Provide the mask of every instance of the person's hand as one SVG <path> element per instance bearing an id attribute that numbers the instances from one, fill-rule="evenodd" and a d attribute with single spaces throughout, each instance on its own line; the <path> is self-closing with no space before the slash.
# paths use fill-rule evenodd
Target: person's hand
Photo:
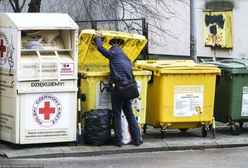
<path id="1" fill-rule="evenodd" d="M 102 37 L 102 31 L 101 30 L 97 30 L 96 33 L 97 36 Z"/>

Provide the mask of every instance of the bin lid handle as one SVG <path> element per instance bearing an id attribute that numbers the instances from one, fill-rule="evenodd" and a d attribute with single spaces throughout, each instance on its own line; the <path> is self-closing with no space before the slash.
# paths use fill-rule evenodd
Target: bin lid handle
<path id="1" fill-rule="evenodd" d="M 233 60 L 224 60 L 219 62 L 224 63 L 237 63 L 243 65 L 246 69 L 248 66 L 248 65 L 247 65 L 244 63 L 239 61 Z"/>

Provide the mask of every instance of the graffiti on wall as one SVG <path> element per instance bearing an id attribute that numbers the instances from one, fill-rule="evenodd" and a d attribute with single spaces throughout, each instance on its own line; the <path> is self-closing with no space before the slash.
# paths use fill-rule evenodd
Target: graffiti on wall
<path id="1" fill-rule="evenodd" d="M 212 12 L 206 11 L 208 12 L 204 12 L 204 38 L 205 46 L 215 47 L 226 48 L 231 48 L 233 47 L 232 40 L 232 11 L 216 12 L 210 11 Z"/>

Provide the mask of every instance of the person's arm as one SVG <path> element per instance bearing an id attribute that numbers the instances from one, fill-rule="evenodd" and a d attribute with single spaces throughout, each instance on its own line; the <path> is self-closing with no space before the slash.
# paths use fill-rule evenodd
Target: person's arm
<path id="1" fill-rule="evenodd" d="M 101 33 L 99 32 L 97 32 L 96 42 L 97 50 L 104 56 L 109 59 L 111 59 L 111 55 L 110 51 L 105 48 L 102 46 Z"/>

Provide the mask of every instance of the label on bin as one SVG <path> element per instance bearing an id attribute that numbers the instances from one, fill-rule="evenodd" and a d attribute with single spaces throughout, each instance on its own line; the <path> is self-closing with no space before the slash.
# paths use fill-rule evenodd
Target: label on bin
<path id="1" fill-rule="evenodd" d="M 3 68 L 16 69 L 16 62 L 15 64 L 16 57 L 17 39 L 17 30 L 13 29 L 5 28 L 0 28 L 0 68 Z"/>
<path id="2" fill-rule="evenodd" d="M 11 70 L 11 71 L 10 73 L 9 69 L 0 69 L 0 96 L 10 97 L 15 98 L 16 94 L 15 96 L 15 88 L 14 90 L 15 84 L 15 80 L 14 80 L 16 76 L 15 75 L 15 70 Z"/>
<path id="3" fill-rule="evenodd" d="M 37 98 L 34 102 L 32 110 L 33 119 L 34 119 L 36 123 L 42 127 L 50 127 L 54 125 L 58 122 L 61 117 L 62 113 L 62 105 L 60 101 L 56 96 L 49 94 L 44 94 Z"/>
<path id="4" fill-rule="evenodd" d="M 21 73 L 20 73 L 22 77 L 35 77 L 39 76 L 40 70 L 40 65 L 37 63 L 24 63 L 26 64 L 21 64 Z M 57 63 L 45 63 L 47 64 L 42 64 L 42 76 L 56 76 L 58 71 Z M 72 63 L 60 63 L 59 66 L 59 71 L 61 75 L 73 75 L 74 73 L 74 64 Z"/>
<path id="5" fill-rule="evenodd" d="M 21 63 L 20 74 L 23 77 L 38 77 L 40 72 L 40 65 L 37 63 L 23 63 L 22 65 Z M 41 73 L 42 77 L 53 77 L 57 76 L 58 68 L 56 63 L 45 63 L 47 64 L 42 64 L 42 69 Z"/>
<path id="6" fill-rule="evenodd" d="M 60 70 L 60 74 L 63 75 L 73 75 L 74 71 L 74 64 L 72 63 L 60 63 L 60 68 L 59 66 Z"/>
<path id="7" fill-rule="evenodd" d="M 42 139 L 55 138 L 68 137 L 69 133 L 68 129 L 51 129 L 49 130 L 26 130 L 25 133 L 25 138 L 29 140 L 32 139 Z"/>
<path id="8" fill-rule="evenodd" d="M 6 110 L 6 113 L 0 113 L 0 127 L 1 131 L 11 132 L 15 132 L 15 125 L 14 127 L 15 119 L 16 119 L 15 115 L 11 114 L 7 114 L 7 112 L 7 111 L 11 110 L 9 109 L 11 108 L 6 106 L 7 105 L 2 105 L 1 109 L 2 108 L 4 108 L 5 112 Z M 11 109 L 12 110 L 14 111 L 13 107 Z"/>
<path id="9" fill-rule="evenodd" d="M 45 138 L 43 139 L 62 138 L 68 138 L 69 134 L 70 125 L 72 121 L 73 101 L 73 93 L 63 92 L 58 93 L 52 93 L 54 94 L 46 93 L 41 93 L 43 94 L 36 93 L 22 94 L 21 99 L 22 104 L 21 113 L 21 118 L 23 130 L 23 136 L 24 140 L 35 140 Z"/>
<path id="10" fill-rule="evenodd" d="M 102 89 L 104 88 L 103 83 L 101 87 L 100 86 L 100 82 L 99 82 L 97 83 L 96 84 L 96 109 L 112 109 L 111 100 L 111 96 L 110 91 L 109 93 L 106 89 Z M 133 111 L 136 116 L 140 116 L 141 110 L 141 98 L 137 98 L 132 100 L 132 105 Z M 138 90 L 141 95 L 141 81 L 136 81 L 137 83 Z M 104 82 L 106 84 L 109 82 L 107 81 L 101 81 Z"/>
<path id="11" fill-rule="evenodd" d="M 242 105 L 241 116 L 243 117 L 248 116 L 248 85 L 247 87 L 243 87 L 243 92 L 242 101 Z"/>
<path id="12" fill-rule="evenodd" d="M 196 115 L 203 112 L 203 102 L 204 86 L 202 85 L 178 85 L 174 86 L 174 116 L 177 117 L 184 117 Z"/>
<path id="13" fill-rule="evenodd" d="M 54 93 L 52 94 L 48 93 L 38 94 L 34 93 L 36 94 L 23 94 L 22 97 L 23 102 L 22 106 L 25 113 L 25 118 L 28 122 L 25 122 L 25 128 L 29 130 L 29 129 L 46 128 L 52 127 L 55 128 L 67 128 L 69 124 L 69 111 L 71 111 L 70 106 L 70 96 L 66 93 Z"/>
<path id="14" fill-rule="evenodd" d="M 102 82 L 98 82 L 97 84 L 96 82 L 96 109 L 112 109 L 111 102 L 111 96 L 110 92 L 107 91 L 106 88 L 104 90 L 104 86 L 103 84 L 99 84 Z M 105 84 L 106 84 L 109 82 L 107 81 L 101 81 Z M 100 86 L 101 85 L 103 86 Z"/>

